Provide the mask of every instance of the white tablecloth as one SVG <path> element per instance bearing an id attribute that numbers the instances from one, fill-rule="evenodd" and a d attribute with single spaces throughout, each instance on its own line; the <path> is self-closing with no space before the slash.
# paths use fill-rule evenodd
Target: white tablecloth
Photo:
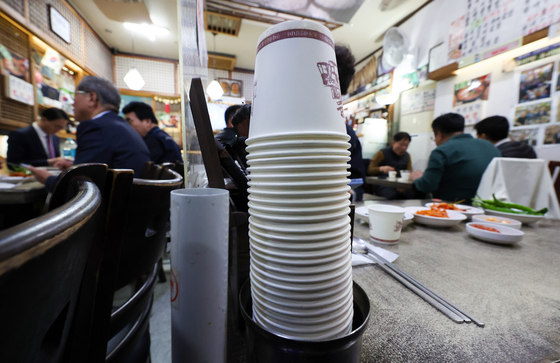
<path id="1" fill-rule="evenodd" d="M 494 158 L 487 168 L 482 178 L 478 188 L 477 193 L 482 199 L 491 199 L 493 192 L 498 199 L 527 206 L 536 209 L 547 207 L 549 211 L 546 216 L 547 218 L 560 219 L 560 209 L 546 160 L 538 159 L 498 158 Z"/>

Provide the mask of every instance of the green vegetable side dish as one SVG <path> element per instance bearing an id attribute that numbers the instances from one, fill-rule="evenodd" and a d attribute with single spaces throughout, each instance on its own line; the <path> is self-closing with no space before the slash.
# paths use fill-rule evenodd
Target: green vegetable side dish
<path id="1" fill-rule="evenodd" d="M 518 204 L 510 203 L 501 201 L 496 198 L 493 193 L 493 200 L 484 200 L 478 195 L 472 200 L 474 205 L 482 208 L 501 212 L 517 214 L 534 215 L 544 215 L 548 211 L 547 207 L 539 210 L 535 210 L 529 207 Z"/>

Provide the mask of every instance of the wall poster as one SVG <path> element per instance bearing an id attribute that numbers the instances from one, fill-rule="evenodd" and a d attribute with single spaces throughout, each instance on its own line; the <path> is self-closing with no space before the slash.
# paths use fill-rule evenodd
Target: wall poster
<path id="1" fill-rule="evenodd" d="M 454 86 L 454 91 L 453 106 L 457 106 L 476 101 L 484 101 L 488 100 L 489 87 L 491 79 L 491 73 L 483 76 L 459 83 Z"/>
<path id="2" fill-rule="evenodd" d="M 510 131 L 509 138 L 513 141 L 519 141 L 524 142 L 533 147 L 537 145 L 539 127 L 534 127 L 533 128 L 519 129 Z"/>
<path id="3" fill-rule="evenodd" d="M 546 127 L 545 132 L 544 140 L 544 144 L 560 144 L 560 125 L 554 125 Z"/>
<path id="4" fill-rule="evenodd" d="M 549 123 L 550 121 L 551 105 L 550 101 L 535 103 L 528 105 L 521 105 L 517 107 L 515 111 L 514 122 L 514 126 L 522 126 L 527 125 Z"/>
<path id="5" fill-rule="evenodd" d="M 550 97 L 553 69 L 554 62 L 551 62 L 544 65 L 540 66 L 521 72 L 520 78 L 519 95 L 519 103 L 522 103 Z"/>
<path id="6" fill-rule="evenodd" d="M 406 92 L 401 95 L 401 115 L 406 115 L 429 111 L 434 111 L 436 89 L 430 90 L 425 90 Z"/>

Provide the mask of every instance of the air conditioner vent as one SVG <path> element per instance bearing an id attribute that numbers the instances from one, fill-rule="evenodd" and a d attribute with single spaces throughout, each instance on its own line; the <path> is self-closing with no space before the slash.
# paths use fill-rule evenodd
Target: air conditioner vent
<path id="1" fill-rule="evenodd" d="M 206 21 L 205 25 L 207 30 L 213 33 L 224 34 L 232 36 L 238 37 L 242 19 L 237 17 L 211 12 L 205 12 Z"/>

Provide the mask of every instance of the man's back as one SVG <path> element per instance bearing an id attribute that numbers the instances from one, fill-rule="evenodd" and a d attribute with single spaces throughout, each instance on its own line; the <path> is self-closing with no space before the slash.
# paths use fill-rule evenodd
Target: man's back
<path id="1" fill-rule="evenodd" d="M 150 154 L 148 148 L 139 134 L 123 119 L 114 112 L 109 112 L 98 118 L 81 122 L 77 130 L 77 141 L 78 147 L 76 153 L 76 159 L 74 164 L 89 163 L 106 163 L 110 168 L 119 169 L 133 169 L 136 177 L 138 177 L 145 163 L 150 160 Z"/>
<path id="2" fill-rule="evenodd" d="M 148 148 L 151 156 L 151 160 L 158 164 L 166 162 L 175 162 L 182 159 L 180 149 L 172 137 L 158 127 L 153 127 L 144 138 L 144 141 Z"/>
<path id="3" fill-rule="evenodd" d="M 446 142 L 432 151 L 424 176 L 415 182 L 416 188 L 424 192 L 433 192 L 434 197 L 450 201 L 464 200 L 468 205 L 475 195 L 482 176 L 491 160 L 495 157 L 500 157 L 502 153 L 488 141 L 474 138 L 468 134 L 460 134 L 452 137 Z"/>
<path id="4" fill-rule="evenodd" d="M 510 141 L 498 145 L 497 148 L 501 151 L 502 157 L 521 158 L 528 158 L 533 159 L 538 158 L 534 150 L 531 146 L 524 142 L 516 141 Z"/>

